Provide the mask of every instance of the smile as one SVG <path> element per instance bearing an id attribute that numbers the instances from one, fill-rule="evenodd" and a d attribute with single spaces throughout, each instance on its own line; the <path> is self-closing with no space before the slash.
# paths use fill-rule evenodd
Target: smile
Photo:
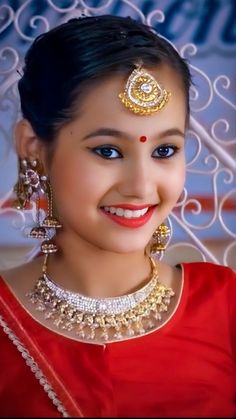
<path id="1" fill-rule="evenodd" d="M 142 226 L 148 222 L 157 206 L 155 205 L 151 206 L 147 206 L 139 209 L 131 209 L 131 206 L 129 205 L 126 207 L 122 205 L 122 207 L 116 206 L 105 206 L 101 208 L 104 214 L 109 217 L 112 221 L 116 222 L 116 223 L 129 228 L 137 228 Z"/>
<path id="2" fill-rule="evenodd" d="M 138 218 L 142 216 L 148 212 L 149 207 L 139 210 L 135 210 L 125 209 L 118 207 L 119 208 L 113 207 L 109 207 L 105 206 L 104 209 L 104 211 L 114 214 L 120 217 L 129 218 Z"/>

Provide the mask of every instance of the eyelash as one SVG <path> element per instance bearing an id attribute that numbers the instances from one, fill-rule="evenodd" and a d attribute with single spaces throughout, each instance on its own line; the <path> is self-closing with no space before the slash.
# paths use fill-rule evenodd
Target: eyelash
<path id="1" fill-rule="evenodd" d="M 92 149 L 92 152 L 107 160 L 111 160 L 121 158 L 123 157 L 121 153 L 114 147 L 110 145 L 102 145 L 104 146 L 99 146 Z M 176 145 L 170 144 L 164 144 L 157 147 L 152 154 L 152 157 L 159 159 L 167 159 L 173 156 L 177 153 L 179 149 Z M 164 152 L 162 156 L 153 156 L 154 152 L 158 151 L 160 153 L 161 149 L 163 153 Z M 112 153 L 115 151 L 118 155 L 114 157 L 114 155 L 112 158 Z M 168 155 L 171 149 L 172 150 L 172 154 Z M 107 155 L 102 154 L 102 152 L 107 152 Z"/>
<path id="2" fill-rule="evenodd" d="M 158 156 L 155 158 L 162 159 L 167 159 L 175 155 L 179 150 L 179 149 L 176 145 L 169 144 L 165 144 L 158 146 L 154 151 L 154 152 L 158 150 L 159 154 L 161 150 L 164 151 L 164 155 L 160 156 Z M 172 152 L 169 156 L 168 154 L 171 149 L 172 151 Z M 165 152 L 165 151 L 167 151 L 166 155 Z M 153 154 L 152 152 L 152 155 L 154 158 Z"/>

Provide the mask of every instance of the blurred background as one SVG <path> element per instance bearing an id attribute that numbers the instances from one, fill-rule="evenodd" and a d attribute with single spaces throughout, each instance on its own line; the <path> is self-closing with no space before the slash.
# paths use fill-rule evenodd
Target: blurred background
<path id="1" fill-rule="evenodd" d="M 14 148 L 14 125 L 20 116 L 17 82 L 22 68 L 24 55 L 35 37 L 55 26 L 73 17 L 78 17 L 82 13 L 86 15 L 114 14 L 124 16 L 129 16 L 149 24 L 159 33 L 170 41 L 188 62 L 192 73 L 194 84 L 191 90 L 191 111 L 190 124 L 186 137 L 187 178 L 183 193 L 168 221 L 172 228 L 172 237 L 164 257 L 172 264 L 192 260 L 201 260 L 228 265 L 236 270 L 236 121 L 236 1 L 231 0 L 64 0 L 0 0 L 0 269 L 18 265 L 31 258 L 38 252 L 39 242 L 26 236 L 34 223 L 33 211 L 19 212 L 13 206 L 13 187 L 17 178 L 17 160 Z"/>

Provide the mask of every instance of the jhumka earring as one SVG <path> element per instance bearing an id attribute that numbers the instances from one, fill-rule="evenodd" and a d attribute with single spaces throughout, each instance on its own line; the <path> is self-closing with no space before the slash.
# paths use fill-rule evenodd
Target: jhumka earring
<path id="1" fill-rule="evenodd" d="M 120 93 L 118 97 L 120 98 L 125 107 L 131 111 L 136 114 L 143 115 L 150 115 L 164 107 L 168 101 L 171 94 L 163 88 L 161 86 L 155 79 L 153 76 L 143 69 L 141 65 L 137 65 L 135 69 L 132 72 L 128 79 L 125 87 L 124 92 Z"/>
<path id="2" fill-rule="evenodd" d="M 163 256 L 167 246 L 170 240 L 171 234 L 171 228 L 164 223 L 162 223 L 154 232 L 151 240 L 150 247 L 149 251 L 151 256 L 156 256 L 160 260 Z"/>
<path id="3" fill-rule="evenodd" d="M 52 188 L 47 177 L 43 172 L 43 168 L 38 160 L 29 161 L 25 159 L 21 159 L 19 162 L 19 175 L 18 180 L 14 188 L 17 198 L 15 202 L 15 207 L 18 209 L 23 210 L 31 206 L 31 199 L 35 199 L 36 205 L 36 225 L 31 230 L 28 237 L 39 239 L 45 239 L 41 245 L 41 251 L 46 254 L 54 252 L 58 250 L 56 245 L 51 238 L 50 233 L 51 229 L 56 229 L 62 227 L 59 221 L 53 216 L 52 203 L 53 198 L 52 195 Z M 48 208 L 46 217 L 41 223 L 40 218 L 40 204 L 41 196 L 45 194 L 47 197 Z"/>

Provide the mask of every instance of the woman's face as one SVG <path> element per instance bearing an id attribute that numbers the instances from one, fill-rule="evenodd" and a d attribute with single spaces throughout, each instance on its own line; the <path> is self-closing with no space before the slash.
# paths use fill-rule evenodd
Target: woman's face
<path id="1" fill-rule="evenodd" d="M 145 248 L 154 231 L 171 211 L 183 189 L 185 176 L 184 137 L 186 118 L 186 104 L 183 88 L 179 77 L 170 69 L 164 66 L 157 71 L 150 71 L 164 88 L 172 93 L 169 102 L 160 110 L 150 116 L 142 116 L 134 114 L 123 105 L 118 97 L 119 93 L 124 91 L 126 81 L 123 76 L 117 75 L 99 83 L 89 91 L 79 106 L 79 116 L 60 130 L 50 168 L 49 175 L 53 190 L 56 209 L 63 226 L 63 234 L 69 234 L 98 248 L 119 253 L 137 251 Z M 141 137 L 145 137 L 145 141 L 140 141 Z"/>

